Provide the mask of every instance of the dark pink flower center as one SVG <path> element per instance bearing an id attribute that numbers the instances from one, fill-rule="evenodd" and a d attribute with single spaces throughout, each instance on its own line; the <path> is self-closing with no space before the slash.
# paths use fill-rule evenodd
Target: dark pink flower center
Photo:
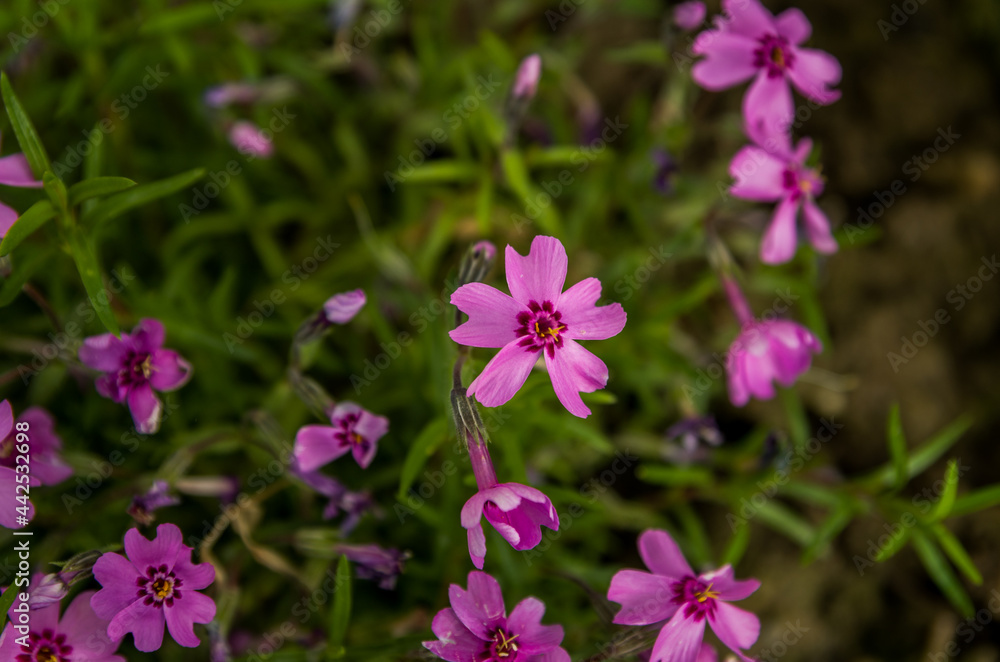
<path id="1" fill-rule="evenodd" d="M 340 418 L 335 426 L 334 439 L 344 446 L 350 446 L 363 444 L 365 440 L 363 436 L 356 432 L 355 428 L 360 418 L 360 413 L 349 413 Z"/>
<path id="2" fill-rule="evenodd" d="M 758 39 L 760 46 L 754 50 L 754 66 L 758 68 L 766 68 L 768 77 L 774 78 L 783 76 L 785 71 L 793 66 L 795 57 L 787 40 L 783 37 L 772 35 L 766 35 Z"/>
<path id="3" fill-rule="evenodd" d="M 520 339 L 517 344 L 530 352 L 546 350 L 550 357 L 554 355 L 555 349 L 562 346 L 563 342 L 562 334 L 566 331 L 567 327 L 561 320 L 562 314 L 555 310 L 553 304 L 547 300 L 540 304 L 533 300 L 528 303 L 529 311 L 525 311 L 518 314 L 517 321 L 519 325 L 515 332 Z"/>
<path id="4" fill-rule="evenodd" d="M 509 662 L 515 662 L 518 658 L 518 651 L 519 647 L 516 641 L 519 635 L 510 635 L 507 631 L 502 628 L 498 628 L 494 635 L 486 653 L 480 657 L 482 662 L 492 662 L 496 661 Z"/>
<path id="5" fill-rule="evenodd" d="M 138 577 L 136 581 L 138 588 L 136 595 L 143 599 L 144 604 L 155 608 L 172 607 L 175 600 L 181 599 L 180 587 L 184 584 L 182 580 L 176 577 L 172 570 L 168 572 L 166 564 L 158 567 L 148 566 L 145 576 Z"/>
<path id="6" fill-rule="evenodd" d="M 803 196 L 815 197 L 822 193 L 823 187 L 823 181 L 818 172 L 814 169 L 798 169 L 788 168 L 783 173 L 783 187 L 793 200 Z"/>
<path id="7" fill-rule="evenodd" d="M 21 652 L 16 658 L 16 662 L 69 662 L 74 647 L 66 644 L 66 634 L 56 634 L 52 629 L 46 628 L 40 633 L 33 631 L 29 632 L 27 645 L 21 644 Z"/>
<path id="8" fill-rule="evenodd" d="M 716 608 L 716 599 L 719 595 L 717 591 L 712 591 L 712 584 L 707 584 L 699 579 L 690 576 L 673 583 L 671 589 L 674 594 L 672 602 L 680 606 L 683 611 L 685 617 L 692 618 L 697 622 L 708 616 L 712 616 Z"/>
<path id="9" fill-rule="evenodd" d="M 151 355 L 148 353 L 141 353 L 129 351 L 125 359 L 124 364 L 118 375 L 118 380 L 119 386 L 132 387 L 136 387 L 141 386 L 147 383 L 153 371 L 151 363 Z"/>

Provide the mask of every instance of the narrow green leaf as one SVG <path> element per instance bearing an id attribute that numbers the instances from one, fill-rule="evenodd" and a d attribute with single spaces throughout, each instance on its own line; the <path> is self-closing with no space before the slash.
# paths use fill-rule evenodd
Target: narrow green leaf
<path id="1" fill-rule="evenodd" d="M 112 196 L 101 202 L 83 216 L 82 223 L 89 228 L 96 228 L 134 208 L 163 197 L 170 195 L 191 185 L 204 176 L 205 172 L 204 168 L 197 168 L 160 181 L 135 186 Z"/>
<path id="2" fill-rule="evenodd" d="M 60 213 L 65 213 L 68 209 L 68 196 L 66 187 L 62 180 L 55 176 L 50 170 L 43 174 L 43 187 L 49 198 L 53 204 Z"/>
<path id="3" fill-rule="evenodd" d="M 518 212 L 522 217 L 526 217 L 528 221 L 537 223 L 541 230 L 556 235 L 561 234 L 561 223 L 557 214 L 553 196 L 538 190 L 532 183 L 522 156 L 517 150 L 508 149 L 501 152 L 501 166 L 508 185 L 517 195 L 523 204 L 523 208 Z M 520 219 L 515 219 L 515 228 L 519 229 L 525 223 Z"/>
<path id="4" fill-rule="evenodd" d="M 950 514 L 956 498 L 959 478 L 958 471 L 958 462 L 954 459 L 949 461 L 945 475 L 943 491 L 935 506 L 934 510 L 931 514 L 930 521 L 940 521 L 946 518 Z"/>
<path id="5" fill-rule="evenodd" d="M 808 546 L 817 537 L 814 528 L 800 516 L 785 506 L 772 500 L 768 500 L 761 506 L 756 508 L 756 515 L 763 523 L 804 547 Z"/>
<path id="6" fill-rule="evenodd" d="M 14 270 L 2 283 L 0 287 L 0 307 L 6 306 L 13 302 L 22 289 L 25 283 L 36 273 L 47 265 L 52 256 L 52 250 L 42 250 L 23 261 L 19 262 Z"/>
<path id="7" fill-rule="evenodd" d="M 662 465 L 655 465 L 643 464 L 637 468 L 637 477 L 644 482 L 672 487 L 689 486 L 699 486 L 704 487 L 712 484 L 712 475 L 710 470 L 704 467 L 692 465 L 688 466 Z"/>
<path id="8" fill-rule="evenodd" d="M 405 500 L 407 493 L 417 476 L 440 445 L 447 438 L 448 426 L 448 420 L 443 416 L 434 419 L 426 425 L 413 442 L 410 447 L 401 470 L 399 491 L 397 497 L 401 501 Z"/>
<path id="9" fill-rule="evenodd" d="M 740 523 L 735 525 L 735 529 L 732 537 L 727 544 L 720 561 L 720 565 L 730 564 L 734 566 L 740 561 L 748 546 L 750 538 L 751 527 L 745 523 Z"/>
<path id="10" fill-rule="evenodd" d="M 114 194 L 138 185 L 133 180 L 122 177 L 97 177 L 76 183 L 69 190 L 69 206 L 74 207 L 87 200 Z"/>
<path id="11" fill-rule="evenodd" d="M 0 242 L 0 256 L 9 254 L 31 234 L 56 216 L 56 209 L 49 200 L 40 200 L 26 210 L 17 220 Z"/>
<path id="12" fill-rule="evenodd" d="M 407 175 L 401 173 L 400 180 L 407 183 L 456 183 L 473 181 L 479 177 L 481 167 L 473 161 L 447 160 L 440 160 L 424 164 L 415 168 Z"/>
<path id="13" fill-rule="evenodd" d="M 910 453 L 906 467 L 907 478 L 911 478 L 922 472 L 938 459 L 969 429 L 973 421 L 971 416 L 963 415 L 950 424 L 918 449 Z M 879 487 L 892 487 L 896 471 L 891 463 L 870 474 L 860 481 L 874 488 Z"/>
<path id="14" fill-rule="evenodd" d="M 957 498 L 951 510 L 952 517 L 954 517 L 986 509 L 1000 504 L 1000 484 L 997 484 L 965 494 Z"/>
<path id="15" fill-rule="evenodd" d="M 905 547 L 906 543 L 910 540 L 911 534 L 913 527 L 905 527 L 901 522 L 894 525 L 900 529 L 900 534 L 893 533 L 889 535 L 889 540 L 884 546 L 880 546 L 874 560 L 880 563 L 885 562 Z"/>
<path id="16" fill-rule="evenodd" d="M 13 604 L 18 592 L 15 586 L 13 584 L 5 589 L 2 595 L 0 595 L 0 632 L 5 627 L 8 611 Z"/>
<path id="17" fill-rule="evenodd" d="M 944 557 L 931 540 L 922 531 L 914 529 L 913 536 L 914 546 L 923 564 L 931 577 L 940 588 L 963 617 L 970 618 L 974 615 L 974 607 L 969 597 Z"/>
<path id="18" fill-rule="evenodd" d="M 972 582 L 977 585 L 981 585 L 983 581 L 982 575 L 957 538 L 941 523 L 934 523 L 930 528 L 931 532 L 936 536 L 941 547 L 957 568 Z"/>
<path id="19" fill-rule="evenodd" d="M 119 335 L 120 331 L 110 305 L 109 295 L 105 289 L 99 265 L 90 243 L 83 234 L 78 225 L 70 236 L 70 249 L 79 272 L 86 291 L 94 308 L 106 329 L 115 335 Z"/>
<path id="20" fill-rule="evenodd" d="M 796 449 L 803 449 L 808 440 L 809 436 L 809 426 L 807 414 L 797 391 L 793 388 L 779 388 L 779 396 L 785 410 L 793 444 Z"/>
<path id="21" fill-rule="evenodd" d="M 328 660 L 336 659 L 344 656 L 346 650 L 344 643 L 350 618 L 352 597 L 351 592 L 351 574 L 350 565 L 347 557 L 342 555 L 337 566 L 334 598 L 330 613 L 329 624 L 329 638 L 326 650 L 326 656 Z"/>
<path id="22" fill-rule="evenodd" d="M 907 483 L 907 448 L 905 436 L 902 426 L 899 404 L 895 402 L 890 410 L 887 425 L 887 436 L 891 460 L 895 473 L 892 489 L 897 490 Z"/>
<path id="23" fill-rule="evenodd" d="M 5 72 L 0 74 L 0 91 L 9 117 L 20 147 L 26 158 L 35 177 L 40 180 L 45 172 L 51 170 L 51 165 L 47 154 L 35 128 L 16 95 Z"/>
<path id="24" fill-rule="evenodd" d="M 804 551 L 803 556 L 803 561 L 809 563 L 823 555 L 826 551 L 829 545 L 852 521 L 855 513 L 852 508 L 845 504 L 833 511 L 830 515 L 816 530 L 814 539 Z"/>

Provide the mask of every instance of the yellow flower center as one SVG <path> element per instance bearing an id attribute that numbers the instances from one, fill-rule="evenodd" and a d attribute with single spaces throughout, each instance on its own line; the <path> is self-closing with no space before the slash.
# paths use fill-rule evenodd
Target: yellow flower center
<path id="1" fill-rule="evenodd" d="M 718 592 L 712 590 L 712 584 L 709 584 L 706 588 L 701 591 L 696 591 L 694 594 L 695 599 L 700 603 L 704 603 L 709 599 L 716 599 L 720 596 Z"/>

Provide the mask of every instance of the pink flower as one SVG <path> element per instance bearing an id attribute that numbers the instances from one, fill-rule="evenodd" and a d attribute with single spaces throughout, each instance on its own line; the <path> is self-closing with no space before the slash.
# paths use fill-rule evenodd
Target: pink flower
<path id="1" fill-rule="evenodd" d="M 793 152 L 789 147 L 780 147 L 775 151 L 768 151 L 756 145 L 746 146 L 737 153 L 730 164 L 730 174 L 737 180 L 729 191 L 736 197 L 765 202 L 778 202 L 770 225 L 764 235 L 760 253 L 761 261 L 770 264 L 781 264 L 793 258 L 797 246 L 797 217 L 801 206 L 805 220 L 805 232 L 810 242 L 818 252 L 828 254 L 836 252 L 838 247 L 831 233 L 829 220 L 816 203 L 815 198 L 822 193 L 824 186 L 823 180 L 816 169 L 806 167 L 805 162 L 812 148 L 812 140 L 802 139 Z"/>
<path id="2" fill-rule="evenodd" d="M 252 123 L 244 121 L 237 121 L 231 127 L 228 135 L 230 143 L 241 153 L 252 158 L 270 158 L 273 153 L 273 143 L 267 134 Z"/>
<path id="3" fill-rule="evenodd" d="M 520 256 L 510 245 L 506 250 L 506 276 L 512 297 L 482 283 L 470 283 L 456 289 L 450 301 L 469 316 L 469 320 L 449 333 L 452 339 L 461 344 L 476 347 L 502 348 L 469 387 L 467 391 L 485 406 L 494 407 L 508 402 L 524 383 L 539 355 L 543 355 L 558 400 L 574 415 L 584 418 L 591 413 L 578 394 L 604 388 L 609 377 L 606 364 L 575 341 L 606 339 L 617 335 L 625 325 L 626 315 L 620 304 L 599 307 L 595 305 L 601 293 L 601 282 L 595 278 L 587 278 L 563 292 L 567 271 L 567 256 L 563 245 L 554 237 L 536 236 L 527 257 Z"/>
<path id="4" fill-rule="evenodd" d="M 800 46 L 811 35 L 811 25 L 800 10 L 792 8 L 775 17 L 757 0 L 722 0 L 726 16 L 716 18 L 716 28 L 702 32 L 695 41 L 692 51 L 706 57 L 694 65 L 691 75 L 698 84 L 709 90 L 721 90 L 754 78 L 743 100 L 743 113 L 748 135 L 764 145 L 768 137 L 786 132 L 795 115 L 789 82 L 805 96 L 820 104 L 829 104 L 838 99 L 841 92 L 828 88 L 841 80 L 841 68 L 836 58 L 825 52 Z"/>
<path id="5" fill-rule="evenodd" d="M 0 660 L 12 662 L 125 662 L 125 657 L 114 654 L 121 641 L 110 639 L 106 633 L 108 621 L 98 616 L 91 607 L 90 601 L 95 591 L 86 591 L 77 596 L 67 608 L 60 619 L 58 600 L 31 612 L 25 645 L 16 642 L 25 635 L 14 630 L 14 623 L 9 622 L 0 636 Z M 14 608 L 19 607 L 20 595 L 15 599 Z M 32 582 L 41 577 L 37 574 Z"/>
<path id="6" fill-rule="evenodd" d="M 749 660 L 741 650 L 750 647 L 758 639 L 760 623 L 755 615 L 730 605 L 730 601 L 741 600 L 752 594 L 761 584 L 755 579 L 736 581 L 731 566 L 727 565 L 713 572 L 696 575 L 686 561 L 677 545 L 665 531 L 649 529 L 640 535 L 638 542 L 640 555 L 650 572 L 623 569 L 613 576 L 607 598 L 623 606 L 614 619 L 614 623 L 630 625 L 647 625 L 665 622 L 651 652 L 650 662 L 694 662 L 700 656 L 706 621 L 720 641 L 745 660 Z"/>
<path id="7" fill-rule="evenodd" d="M 409 553 L 390 548 L 386 549 L 374 544 L 350 544 L 342 543 L 334 545 L 333 552 L 338 555 L 344 554 L 354 565 L 355 572 L 359 578 L 372 580 L 377 582 L 380 588 L 390 590 L 395 588 L 397 578 L 403 571 L 403 564 L 410 557 Z"/>
<path id="8" fill-rule="evenodd" d="M 207 588 L 215 579 L 215 569 L 210 563 L 196 564 L 191 563 L 192 548 L 182 545 L 182 534 L 177 526 L 169 523 L 158 525 L 156 539 L 149 541 L 134 528 L 129 530 L 124 537 L 124 546 L 127 558 L 115 553 L 105 553 L 96 562 L 93 569 L 94 576 L 103 588 L 91 597 L 90 603 L 97 616 L 110 620 L 107 627 L 107 636 L 116 642 L 132 631 L 136 648 L 144 653 L 161 648 L 165 624 L 175 642 L 186 647 L 197 647 L 201 642 L 192 629 L 195 623 L 208 623 L 215 617 L 216 607 L 214 600 L 196 591 Z"/>
<path id="9" fill-rule="evenodd" d="M 704 3 L 696 0 L 683 2 L 675 7 L 673 11 L 673 19 L 676 25 L 682 29 L 688 31 L 693 30 L 699 26 L 705 19 L 706 13 L 706 7 Z"/>
<path id="10" fill-rule="evenodd" d="M 477 494 L 470 498 L 463 507 L 460 516 L 462 526 L 467 529 L 467 534 L 470 557 L 477 568 L 482 569 L 486 552 L 486 541 L 481 522 L 483 516 L 515 550 L 522 551 L 534 548 L 542 540 L 541 525 L 553 530 L 558 530 L 559 523 L 558 514 L 546 495 L 537 489 L 516 483 L 498 483 L 489 452 L 481 433 L 466 431 L 467 446 L 478 489 Z"/>
<path id="11" fill-rule="evenodd" d="M 35 180 L 27 160 L 23 154 L 19 153 L 0 158 L 0 184 L 8 186 L 26 188 L 40 188 L 43 182 Z M 19 217 L 15 210 L 0 202 L 0 240 L 4 237 Z"/>
<path id="12" fill-rule="evenodd" d="M 441 610 L 432 621 L 432 630 L 439 640 L 423 642 L 424 647 L 447 662 L 570 662 L 570 657 L 560 645 L 564 635 L 562 625 L 545 626 L 540 623 L 545 610 L 545 604 L 533 597 L 526 598 L 517 605 L 508 618 L 499 584 L 493 577 L 483 572 L 473 571 L 468 576 L 468 591 L 453 583 L 449 589 L 451 607 Z"/>
<path id="13" fill-rule="evenodd" d="M 533 54 L 524 58 L 519 65 L 515 75 L 515 80 L 512 91 L 512 95 L 516 98 L 521 99 L 530 99 L 534 97 L 536 93 L 541 74 L 541 67 L 542 63 L 541 58 L 538 54 Z"/>
<path id="14" fill-rule="evenodd" d="M 163 480 L 155 480 L 149 490 L 144 494 L 135 496 L 126 511 L 140 525 L 147 526 L 153 523 L 157 517 L 152 513 L 161 508 L 180 504 L 180 499 L 169 493 L 170 484 Z"/>
<path id="15" fill-rule="evenodd" d="M 173 350 L 164 349 L 165 330 L 160 322 L 154 319 L 141 319 L 130 335 L 122 332 L 120 340 L 110 333 L 87 338 L 79 350 L 79 358 L 85 365 L 103 373 L 95 382 L 96 389 L 103 396 L 119 403 L 127 401 L 138 433 L 153 434 L 158 430 L 162 414 L 162 405 L 153 390 L 164 392 L 180 388 L 188 381 L 192 372 L 191 366 Z"/>
<path id="16" fill-rule="evenodd" d="M 0 466 L 0 526 L 10 529 L 18 529 L 26 525 L 34 516 L 34 509 L 33 505 L 24 493 L 25 479 L 19 479 L 19 475 L 31 475 L 19 472 L 8 466 Z M 0 404 L 0 438 L 6 439 L 10 437 L 16 440 L 15 424 L 12 408 L 8 400 L 2 400 Z M 28 478 L 28 485 L 38 483 L 34 478 Z M 9 446 L 8 449 L 12 452 L 16 451 L 16 446 Z M 23 502 L 18 500 L 18 496 L 22 498 Z M 22 489 L 18 490 L 20 484 Z"/>
<path id="17" fill-rule="evenodd" d="M 53 419 L 47 411 L 38 407 L 31 407 L 24 411 L 16 422 L 26 424 L 29 443 L 29 450 L 27 456 L 31 477 L 43 485 L 53 485 L 61 482 L 73 474 L 72 468 L 65 463 L 61 457 L 62 441 L 55 433 Z M 5 438 L 0 428 L 0 466 L 15 470 L 18 465 L 16 458 L 16 431 L 12 427 Z M 0 406 L 11 407 L 5 400 Z"/>
<path id="18" fill-rule="evenodd" d="M 361 468 L 367 468 L 376 454 L 378 440 L 388 432 L 389 422 L 387 418 L 373 414 L 353 402 L 343 402 L 336 405 L 330 413 L 332 426 L 318 425 L 306 425 L 297 432 L 293 454 L 302 472 L 311 472 L 340 457 L 350 451 Z"/>
<path id="19" fill-rule="evenodd" d="M 334 295 L 324 303 L 324 312 L 327 321 L 332 324 L 345 324 L 355 317 L 355 316 L 366 303 L 366 297 L 365 292 L 361 289 L 354 290 Z"/>

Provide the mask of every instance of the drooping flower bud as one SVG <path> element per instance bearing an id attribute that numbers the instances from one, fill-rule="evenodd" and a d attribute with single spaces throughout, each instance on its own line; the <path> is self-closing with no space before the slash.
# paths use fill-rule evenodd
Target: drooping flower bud
<path id="1" fill-rule="evenodd" d="M 484 240 L 472 245 L 466 252 L 460 264 L 458 278 L 459 286 L 474 282 L 479 282 L 483 280 L 491 269 L 496 257 L 496 248 L 494 244 Z"/>

